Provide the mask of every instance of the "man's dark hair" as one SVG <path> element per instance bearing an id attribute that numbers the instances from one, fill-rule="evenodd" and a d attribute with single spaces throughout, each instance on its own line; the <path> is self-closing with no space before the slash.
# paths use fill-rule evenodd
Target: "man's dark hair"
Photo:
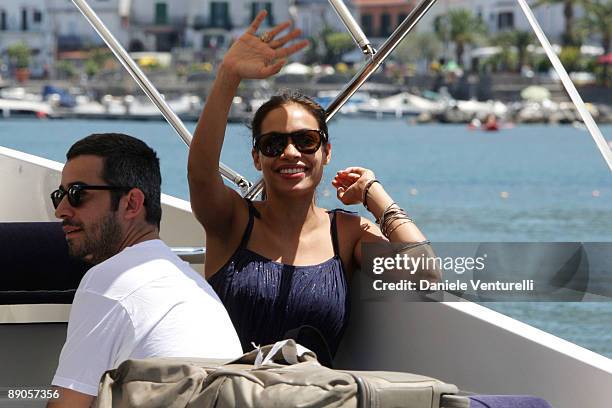
<path id="1" fill-rule="evenodd" d="M 155 151 L 142 141 L 129 135 L 117 133 L 102 133 L 89 135 L 73 144 L 66 154 L 67 160 L 83 155 L 91 155 L 103 158 L 103 167 L 102 178 L 110 185 L 121 186 L 140 189 L 144 194 L 144 204 L 146 211 L 146 221 L 150 224 L 155 225 L 159 228 L 162 213 L 161 206 L 161 177 L 159 159 Z M 111 203 L 113 211 L 117 211 L 120 199 L 127 192 L 123 191 L 111 191 Z"/>

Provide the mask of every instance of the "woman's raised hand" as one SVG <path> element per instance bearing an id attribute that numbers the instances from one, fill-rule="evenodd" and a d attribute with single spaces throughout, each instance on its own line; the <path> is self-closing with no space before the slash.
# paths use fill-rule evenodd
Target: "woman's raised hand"
<path id="1" fill-rule="evenodd" d="M 242 79 L 262 79 L 276 74 L 286 62 L 286 58 L 307 46 L 309 41 L 303 40 L 285 47 L 288 42 L 296 38 L 301 34 L 301 30 L 295 28 L 285 35 L 277 39 L 275 37 L 290 27 L 291 23 L 287 21 L 277 25 L 267 32 L 257 35 L 257 31 L 267 14 L 266 10 L 261 10 L 245 33 L 234 42 L 225 55 L 223 61 L 223 68 Z"/>
<path id="2" fill-rule="evenodd" d="M 369 181 L 375 179 L 375 174 L 369 169 L 358 167 L 349 167 L 345 169 L 338 171 L 336 175 L 332 181 L 332 185 L 336 188 L 338 199 L 345 205 L 357 204 L 362 203 L 364 189 Z"/>

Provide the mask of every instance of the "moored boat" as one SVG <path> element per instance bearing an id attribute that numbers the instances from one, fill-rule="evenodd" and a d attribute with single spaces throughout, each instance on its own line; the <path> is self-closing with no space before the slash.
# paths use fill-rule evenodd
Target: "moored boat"
<path id="1" fill-rule="evenodd" d="M 52 107 L 48 103 L 28 100 L 4 99 L 0 99 L 0 118 L 14 118 L 25 117 L 29 118 L 34 117 L 42 119 L 55 117 L 55 113 Z"/>
<path id="2" fill-rule="evenodd" d="M 608 391 L 612 381 L 612 360 L 472 302 L 406 302 L 401 300 L 363 301 L 359 293 L 359 283 L 356 279 L 353 283 L 351 320 L 334 362 L 336 367 L 349 369 L 407 371 L 432 376 L 457 385 L 464 391 L 491 394 L 532 394 L 546 399 L 555 407 L 605 407 L 608 401 Z M 40 292 L 32 294 L 32 301 L 0 305 L 0 356 L 4 368 L 0 373 L 0 382 L 4 387 L 35 388 L 48 387 L 64 340 L 70 306 L 67 302 L 51 303 L 42 296 L 52 288 L 39 288 Z M 49 223 L 56 221 L 46 193 L 59 185 L 62 164 L 5 148 L 0 148 L 0 172 L 4 175 L 3 192 L 5 199 L 0 202 L 0 223 L 26 222 L 44 234 Z M 204 232 L 193 216 L 188 202 L 163 194 L 162 199 L 163 211 L 161 237 L 201 272 L 204 258 L 203 242 Z M 2 270 L 7 274 L 19 274 L 20 261 L 3 255 Z M 41 249 L 35 240 L 31 240 L 31 246 L 22 248 L 23 257 L 40 257 Z M 8 287 L 0 295 L 6 300 Z M 458 300 L 446 293 L 447 299 Z"/>
<path id="3" fill-rule="evenodd" d="M 406 92 L 401 93 L 384 98 L 376 99 L 371 99 L 357 105 L 357 111 L 359 114 L 370 115 L 380 118 L 387 116 L 392 116 L 397 118 L 418 116 L 423 113 L 436 113 L 441 111 L 445 107 L 442 101 L 434 101 Z"/>

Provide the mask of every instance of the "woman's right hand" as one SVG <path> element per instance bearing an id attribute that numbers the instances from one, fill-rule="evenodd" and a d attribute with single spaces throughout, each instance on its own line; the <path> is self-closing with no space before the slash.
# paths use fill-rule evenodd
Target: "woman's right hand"
<path id="1" fill-rule="evenodd" d="M 337 189 L 337 197 L 343 204 L 348 205 L 362 203 L 364 196 L 364 190 L 369 181 L 376 179 L 375 175 L 372 170 L 360 167 L 349 167 L 345 169 L 338 171 L 331 184 Z"/>
<path id="2" fill-rule="evenodd" d="M 264 79 L 277 73 L 286 62 L 286 58 L 302 49 L 308 45 L 308 40 L 303 40 L 286 47 L 284 45 L 301 34 L 301 30 L 294 29 L 281 38 L 275 39 L 278 34 L 290 27 L 291 22 L 284 22 L 273 27 L 267 34 L 268 42 L 264 42 L 256 33 L 267 14 L 266 10 L 261 10 L 245 33 L 236 40 L 225 54 L 222 65 L 223 69 L 236 76 L 240 79 Z"/>

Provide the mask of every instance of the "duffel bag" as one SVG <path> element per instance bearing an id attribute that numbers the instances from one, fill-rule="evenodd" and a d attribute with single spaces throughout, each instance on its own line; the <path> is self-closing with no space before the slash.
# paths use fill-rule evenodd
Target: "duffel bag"
<path id="1" fill-rule="evenodd" d="M 214 407 L 218 408 L 251 407 L 332 407 L 355 408 L 378 407 L 443 408 L 468 408 L 470 403 L 467 398 L 454 395 L 458 391 L 456 387 L 433 378 L 407 373 L 332 370 L 319 364 L 314 353 L 291 340 L 285 340 L 275 344 L 258 348 L 236 360 L 225 363 L 219 360 L 175 358 L 157 358 L 141 360 L 128 360 L 103 375 L 96 406 L 103 408 L 118 407 L 162 407 L 167 408 L 190 407 Z"/>

